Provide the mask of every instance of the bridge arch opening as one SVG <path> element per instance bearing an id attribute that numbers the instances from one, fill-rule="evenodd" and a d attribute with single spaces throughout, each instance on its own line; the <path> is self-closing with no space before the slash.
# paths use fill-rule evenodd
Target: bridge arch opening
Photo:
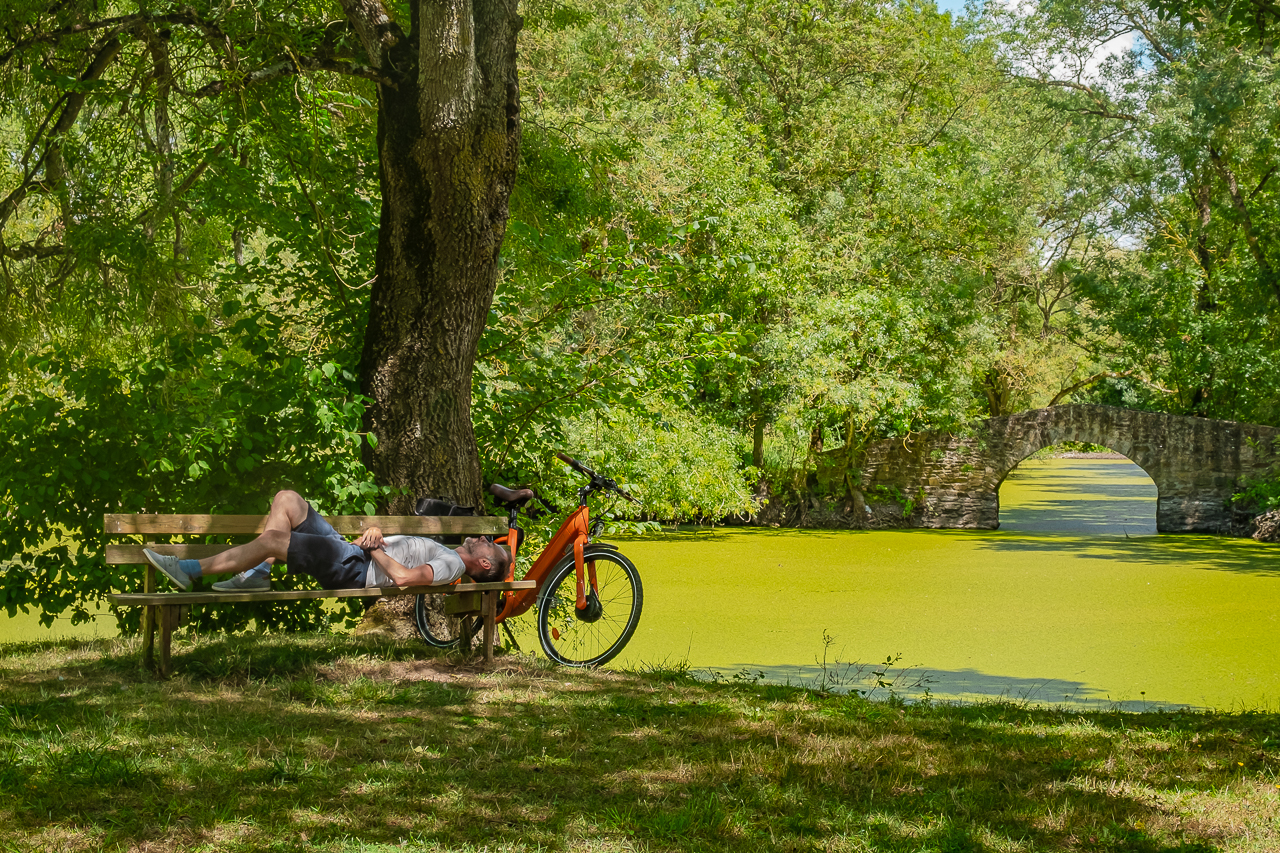
<path id="1" fill-rule="evenodd" d="M 1070 443 L 1047 447 L 1020 460 L 1005 476 L 998 488 L 1000 529 L 1008 531 L 1110 535 L 1149 535 L 1157 532 L 1157 486 L 1152 477 L 1133 460 L 1104 446 Z"/>

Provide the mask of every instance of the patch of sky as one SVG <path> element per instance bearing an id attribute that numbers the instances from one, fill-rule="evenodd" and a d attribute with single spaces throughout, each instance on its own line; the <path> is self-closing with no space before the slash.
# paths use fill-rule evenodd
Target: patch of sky
<path id="1" fill-rule="evenodd" d="M 963 15 L 965 4 L 962 0 L 939 0 L 937 7 L 939 12 L 950 12 L 955 16 Z"/>

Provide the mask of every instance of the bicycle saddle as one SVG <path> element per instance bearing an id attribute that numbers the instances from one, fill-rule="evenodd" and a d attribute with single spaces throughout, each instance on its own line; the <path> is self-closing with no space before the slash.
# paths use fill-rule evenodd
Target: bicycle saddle
<path id="1" fill-rule="evenodd" d="M 498 484 L 490 484 L 488 491 L 500 502 L 507 505 L 522 506 L 535 497 L 534 492 L 530 489 L 510 489 Z"/>

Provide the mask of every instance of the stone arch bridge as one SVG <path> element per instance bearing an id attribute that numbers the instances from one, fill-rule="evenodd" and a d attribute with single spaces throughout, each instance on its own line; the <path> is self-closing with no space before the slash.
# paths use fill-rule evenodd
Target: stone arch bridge
<path id="1" fill-rule="evenodd" d="M 860 491 L 870 506 L 895 506 L 907 527 L 996 529 L 999 525 L 999 489 L 1009 471 L 1029 455 L 1045 447 L 1069 441 L 1103 445 L 1129 458 L 1143 469 L 1158 486 L 1157 529 L 1161 532 L 1230 532 L 1233 525 L 1228 500 L 1243 478 L 1261 473 L 1276 460 L 1280 428 L 1091 405 L 1064 405 L 994 418 L 976 424 L 969 435 L 931 433 L 880 442 L 869 447 L 863 461 Z"/>

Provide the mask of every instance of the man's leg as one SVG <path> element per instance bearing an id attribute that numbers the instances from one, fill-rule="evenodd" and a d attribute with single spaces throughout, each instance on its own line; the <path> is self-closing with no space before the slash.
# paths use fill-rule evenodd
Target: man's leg
<path id="1" fill-rule="evenodd" d="M 264 526 L 264 532 L 251 542 L 228 550 L 205 560 L 182 559 L 166 556 L 144 549 L 144 555 L 149 563 L 169 578 L 176 586 L 185 591 L 191 588 L 193 578 L 208 574 L 242 573 L 247 570 L 264 571 L 263 581 L 269 585 L 270 564 L 278 560 L 286 560 L 292 528 L 302 524 L 308 516 L 309 506 L 296 492 L 285 490 L 275 496 Z"/>
<path id="2" fill-rule="evenodd" d="M 258 565 L 268 558 L 286 559 L 291 534 L 287 531 L 270 530 L 263 533 L 250 543 L 232 548 L 213 557 L 200 561 L 159 554 L 149 549 L 143 549 L 144 556 L 151 565 L 167 577 L 184 592 L 192 588 L 192 579 L 206 573 L 237 573 Z"/>
<path id="3" fill-rule="evenodd" d="M 278 560 L 282 561 L 286 559 L 290 537 L 290 531 L 267 530 L 250 543 L 236 547 L 199 561 L 199 575 L 220 574 L 235 574 L 254 567 L 267 560 Z"/>
<path id="4" fill-rule="evenodd" d="M 268 574 L 270 563 L 286 560 L 290 532 L 304 522 L 308 515 L 309 505 L 299 494 L 290 490 L 281 490 L 274 498 L 264 526 L 264 532 L 254 541 L 199 561 L 199 575 L 237 573 L 266 564 Z"/>
<path id="5" fill-rule="evenodd" d="M 263 532 L 274 530 L 288 532 L 302 524 L 308 516 L 309 504 L 298 493 L 291 490 L 282 490 L 274 496 Z"/>

